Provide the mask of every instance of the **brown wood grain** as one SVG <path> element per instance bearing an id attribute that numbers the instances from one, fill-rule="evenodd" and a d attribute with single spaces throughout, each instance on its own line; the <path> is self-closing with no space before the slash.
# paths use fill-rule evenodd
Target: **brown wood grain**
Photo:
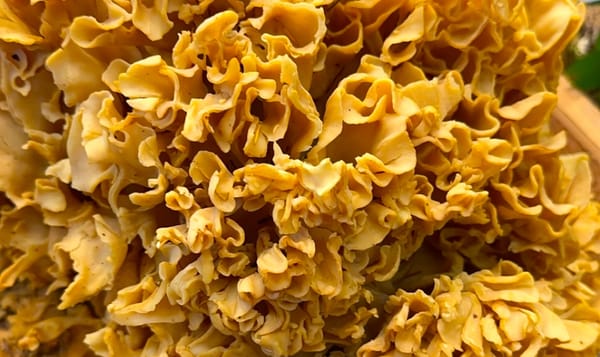
<path id="1" fill-rule="evenodd" d="M 563 129 L 567 132 L 569 140 L 567 151 L 586 151 L 589 155 L 593 178 L 593 189 L 596 194 L 596 198 L 600 198 L 600 111 L 592 101 L 581 92 L 572 86 L 567 79 L 563 77 L 560 81 L 558 89 L 558 103 L 552 118 L 552 125 L 555 130 L 559 130 Z"/>

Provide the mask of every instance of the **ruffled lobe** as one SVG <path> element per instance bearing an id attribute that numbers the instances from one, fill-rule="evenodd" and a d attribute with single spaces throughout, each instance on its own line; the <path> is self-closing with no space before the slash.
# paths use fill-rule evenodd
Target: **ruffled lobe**
<path id="1" fill-rule="evenodd" d="M 155 41 L 160 39 L 173 27 L 173 22 L 169 19 L 167 11 L 168 9 L 168 1 L 162 0 L 153 1 L 149 7 L 147 2 L 134 0 L 132 3 L 131 22 L 151 40 Z"/>
<path id="2" fill-rule="evenodd" d="M 3 249 L 11 252 L 10 254 L 2 253 L 2 271 L 0 274 L 0 289 L 5 290 L 12 287 L 28 276 L 34 277 L 39 274 L 47 274 L 43 271 L 45 262 L 39 261 L 45 256 L 48 244 L 39 238 L 42 237 L 47 237 L 50 233 L 49 227 L 45 226 L 41 214 L 30 207 L 9 210 L 5 207 L 2 211 L 2 217 L 0 220 L 0 231 L 6 238 L 2 241 L 1 246 Z"/>
<path id="3" fill-rule="evenodd" d="M 381 59 L 387 63 L 396 66 L 408 60 L 414 56 L 417 51 L 417 46 L 419 46 L 423 40 L 428 39 L 429 34 L 434 31 L 438 21 L 435 11 L 428 3 L 420 6 L 416 6 L 402 23 L 397 26 L 394 29 L 383 42 L 381 52 Z"/>
<path id="4" fill-rule="evenodd" d="M 322 8 L 318 8 L 311 4 L 301 3 L 285 3 L 287 2 L 276 3 L 257 1 L 253 1 L 250 5 L 250 11 L 254 8 L 260 8 L 262 11 L 261 17 L 248 19 L 249 24 L 263 33 L 263 37 L 267 44 L 272 47 L 273 55 L 280 47 L 293 57 L 297 57 L 301 55 L 307 55 L 314 56 L 318 49 L 318 44 L 323 38 L 326 31 L 325 20 L 325 15 Z M 301 23 L 298 19 L 302 19 Z"/>
<path id="5" fill-rule="evenodd" d="M 35 293 L 31 287 L 22 286 L 4 293 L 0 303 L 3 309 L 11 308 L 13 312 L 8 318 L 11 328 L 2 331 L 2 339 L 12 346 L 5 348 L 7 354 L 29 353 L 33 351 L 52 353 L 44 345 L 62 343 L 70 346 L 64 349 L 64 353 L 70 356 L 74 356 L 83 353 L 88 349 L 82 341 L 85 334 L 100 327 L 101 323 L 96 317 L 92 316 L 89 310 L 81 306 L 72 307 L 69 311 L 58 312 L 54 307 L 58 303 L 59 293 L 51 293 L 40 295 Z"/>
<path id="6" fill-rule="evenodd" d="M 195 184 L 203 184 L 207 188 L 209 197 L 216 208 L 224 212 L 233 212 L 236 207 L 236 191 L 234 188 L 235 178 L 218 156 L 210 152 L 201 151 L 195 155 L 190 166 L 189 172 L 191 177 Z"/>
<path id="7" fill-rule="evenodd" d="M 46 65 L 52 74 L 57 87 L 64 92 L 66 105 L 72 106 L 87 99 L 93 93 L 105 89 L 101 80 L 102 74 L 108 63 L 96 57 L 92 54 L 76 45 L 71 41 L 67 45 L 51 54 L 46 61 Z"/>
<path id="8" fill-rule="evenodd" d="M 244 184 L 238 194 L 249 202 L 267 202 L 273 204 L 273 218 L 282 234 L 292 234 L 299 231 L 302 221 L 309 227 L 314 227 L 323 221 L 319 216 L 325 214 L 342 222 L 350 222 L 356 211 L 366 206 L 371 197 L 369 180 L 350 165 L 338 161 L 334 163 L 326 159 L 318 165 L 310 165 L 299 160 L 293 159 L 277 150 L 273 164 L 251 164 L 234 172 L 237 181 Z"/>
<path id="9" fill-rule="evenodd" d="M 122 325 L 131 326 L 138 326 L 156 323 L 173 323 L 185 321 L 185 315 L 181 309 L 170 304 L 166 298 L 165 294 L 166 290 L 166 284 L 157 285 L 152 277 L 148 276 L 135 285 L 120 290 L 116 299 L 107 306 L 107 310 L 114 321 Z"/>
<path id="10" fill-rule="evenodd" d="M 21 148 L 27 141 L 27 137 L 18 123 L 5 112 L 0 112 L 0 129 L 5 135 L 4 141 L 0 141 L 0 162 L 4 168 L 0 174 L 0 189 L 15 206 L 22 207 L 28 201 L 27 197 L 32 195 L 34 189 L 32 181 L 21 180 L 22 177 L 28 177 L 32 178 L 42 176 L 43 167 L 40 164 L 40 157 L 31 151 L 22 150 Z"/>
<path id="11" fill-rule="evenodd" d="M 386 302 L 386 311 L 394 313 L 387 324 L 377 337 L 363 345 L 357 353 L 361 356 L 372 356 L 384 353 L 408 353 L 416 355 L 444 356 L 459 352 L 482 356 L 497 353 L 536 355 L 547 352 L 548 345 L 565 353 L 583 351 L 593 346 L 600 332 L 598 322 L 586 320 L 576 320 L 561 316 L 551 308 L 553 296 L 558 293 L 551 290 L 547 281 L 537 281 L 512 262 L 502 261 L 491 270 L 484 270 L 468 275 L 462 272 L 454 280 L 444 276 L 436 280 L 432 294 L 426 296 L 421 290 L 411 293 L 400 290 Z"/>
<path id="12" fill-rule="evenodd" d="M 362 24 L 360 20 L 360 13 L 353 9 L 348 8 L 339 3 L 327 10 L 326 15 L 328 19 L 327 28 L 327 32 L 323 41 L 328 46 L 320 52 L 319 61 L 315 64 L 313 76 L 310 87 L 310 93 L 318 101 L 325 101 L 327 92 L 340 75 L 343 75 L 345 67 L 349 67 L 357 61 L 357 56 L 363 45 L 364 37 Z"/>
<path id="13" fill-rule="evenodd" d="M 324 9 L 307 3 L 298 3 L 259 1 L 250 1 L 249 12 L 259 8 L 262 16 L 255 18 L 251 17 L 246 21 L 252 28 L 260 34 L 260 38 L 266 45 L 266 55 L 270 59 L 286 55 L 293 59 L 297 66 L 297 71 L 300 81 L 305 88 L 310 88 L 312 83 L 312 73 L 319 60 L 318 52 L 324 49 L 322 42 L 327 30 Z"/>
<path id="14" fill-rule="evenodd" d="M 35 28 L 26 22 L 19 8 L 12 8 L 10 1 L 3 1 L 0 5 L 0 39 L 5 42 L 12 43 L 17 43 L 23 45 L 35 45 L 43 42 L 44 38 L 38 33 L 36 33 Z M 38 13 L 39 6 L 35 6 L 34 12 Z"/>
<path id="15" fill-rule="evenodd" d="M 155 55 L 130 64 L 119 59 L 112 62 L 104 72 L 102 76 L 103 81 L 114 91 L 121 93 L 127 98 L 127 104 L 134 110 L 134 114 L 141 116 L 150 122 L 153 127 L 164 129 L 172 125 L 177 119 L 180 112 L 186 110 L 192 97 L 203 97 L 208 92 L 204 86 L 197 86 L 192 83 L 201 81 L 201 71 L 198 66 L 186 69 L 180 69 L 169 66 L 160 56 Z"/>
<path id="16" fill-rule="evenodd" d="M 71 258 L 73 268 L 77 274 L 73 280 L 66 288 L 61 298 L 61 303 L 57 308 L 65 309 L 90 298 L 103 290 L 111 289 L 117 274 L 126 256 L 128 242 L 119 237 L 120 232 L 115 231 L 116 221 L 106 219 L 98 214 L 78 224 L 73 224 L 63 239 L 53 247 L 56 255 L 66 254 Z"/>
<path id="17" fill-rule="evenodd" d="M 98 3 L 99 7 L 107 14 L 104 19 L 84 15 L 75 17 L 70 25 L 70 35 L 72 40 L 78 45 L 83 48 L 90 48 L 99 47 L 117 44 L 117 39 L 123 40 L 132 37 L 132 31 L 127 28 L 126 23 L 131 20 L 131 8 L 130 4 L 125 5 L 115 1 L 108 0 Z"/>
<path id="18" fill-rule="evenodd" d="M 313 238 L 315 241 L 315 252 L 314 259 L 316 266 L 315 274 L 311 282 L 311 288 L 319 295 L 331 297 L 337 296 L 341 294 L 344 288 L 344 281 L 342 259 L 339 253 L 343 243 L 340 237 L 325 231 L 313 230 Z"/>
<path id="19" fill-rule="evenodd" d="M 429 82 L 418 82 L 402 87 L 397 86 L 390 78 L 391 74 L 384 64 L 375 59 L 365 56 L 362 61 L 358 72 L 342 80 L 328 101 L 324 117 L 323 131 L 317 143 L 309 153 L 309 158 L 316 159 L 325 155 L 348 162 L 356 161 L 358 167 L 362 166 L 360 161 L 361 156 L 368 160 L 373 156 L 381 161 L 392 174 L 399 175 L 410 171 L 416 164 L 416 152 L 408 130 L 412 130 L 409 117 L 417 117 L 428 108 L 439 108 L 435 115 L 440 121 L 453 112 L 461 99 L 462 85 L 460 77 L 455 74 L 447 76 L 443 79 Z M 353 142 L 352 147 L 348 147 L 347 142 Z"/>
<path id="20" fill-rule="evenodd" d="M 138 123 L 121 118 L 115 106 L 114 98 L 109 92 L 103 91 L 94 94 L 78 108 L 77 113 L 73 116 L 66 143 L 69 156 L 68 163 L 71 173 L 71 186 L 85 193 L 96 193 L 101 186 L 101 199 L 108 203 L 115 212 L 124 207 L 131 208 L 136 206 L 152 207 L 162 200 L 167 184 L 165 177 L 156 165 L 158 161 L 158 145 L 155 132 Z M 134 170 L 137 174 L 133 175 Z"/>
<path id="21" fill-rule="evenodd" d="M 228 62 L 226 72 L 213 79 L 209 70 L 207 79 L 215 84 L 217 92 L 191 101 L 182 132 L 185 137 L 193 141 L 205 142 L 210 135 L 214 138 L 221 151 L 227 153 L 231 151 L 237 155 L 242 154 L 248 157 L 262 158 L 266 156 L 269 143 L 278 142 L 287 152 L 296 157 L 308 149 L 322 128 L 315 105 L 310 96 L 295 76 L 288 75 L 296 72 L 296 66 L 289 57 L 281 56 L 267 62 L 262 62 L 250 53 L 239 60 L 235 57 Z"/>

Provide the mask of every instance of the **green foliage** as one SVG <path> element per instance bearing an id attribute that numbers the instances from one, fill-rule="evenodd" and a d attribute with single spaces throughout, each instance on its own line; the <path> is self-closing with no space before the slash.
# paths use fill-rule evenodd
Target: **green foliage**
<path id="1" fill-rule="evenodd" d="M 567 61 L 566 74 L 569 76 L 575 86 L 585 92 L 596 101 L 596 103 L 600 104 L 600 37 L 598 37 L 594 44 L 588 52 L 582 55 L 573 54 L 575 52 L 572 48 L 566 55 Z"/>

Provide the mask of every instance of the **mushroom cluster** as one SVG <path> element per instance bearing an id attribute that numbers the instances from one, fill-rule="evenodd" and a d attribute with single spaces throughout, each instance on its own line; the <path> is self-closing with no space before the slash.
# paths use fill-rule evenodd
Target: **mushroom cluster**
<path id="1" fill-rule="evenodd" d="M 556 88 L 562 68 L 561 54 L 582 23 L 584 6 L 575 0 L 327 0 L 298 1 L 238 0 L 1 0 L 0 13 L 0 356 L 296 356 L 595 356 L 600 347 L 600 202 L 593 199 L 587 154 L 565 154 L 566 133 L 552 133 L 547 125 L 556 104 Z"/>

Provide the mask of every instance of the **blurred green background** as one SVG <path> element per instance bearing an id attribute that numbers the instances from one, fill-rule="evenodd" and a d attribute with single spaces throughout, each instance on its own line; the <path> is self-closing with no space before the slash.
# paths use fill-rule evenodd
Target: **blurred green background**
<path id="1" fill-rule="evenodd" d="M 565 67 L 566 73 L 575 86 L 587 93 L 599 106 L 600 104 L 600 4 L 600 0 L 587 0 L 587 6 L 586 19 L 578 37 L 573 42 L 565 54 Z"/>

